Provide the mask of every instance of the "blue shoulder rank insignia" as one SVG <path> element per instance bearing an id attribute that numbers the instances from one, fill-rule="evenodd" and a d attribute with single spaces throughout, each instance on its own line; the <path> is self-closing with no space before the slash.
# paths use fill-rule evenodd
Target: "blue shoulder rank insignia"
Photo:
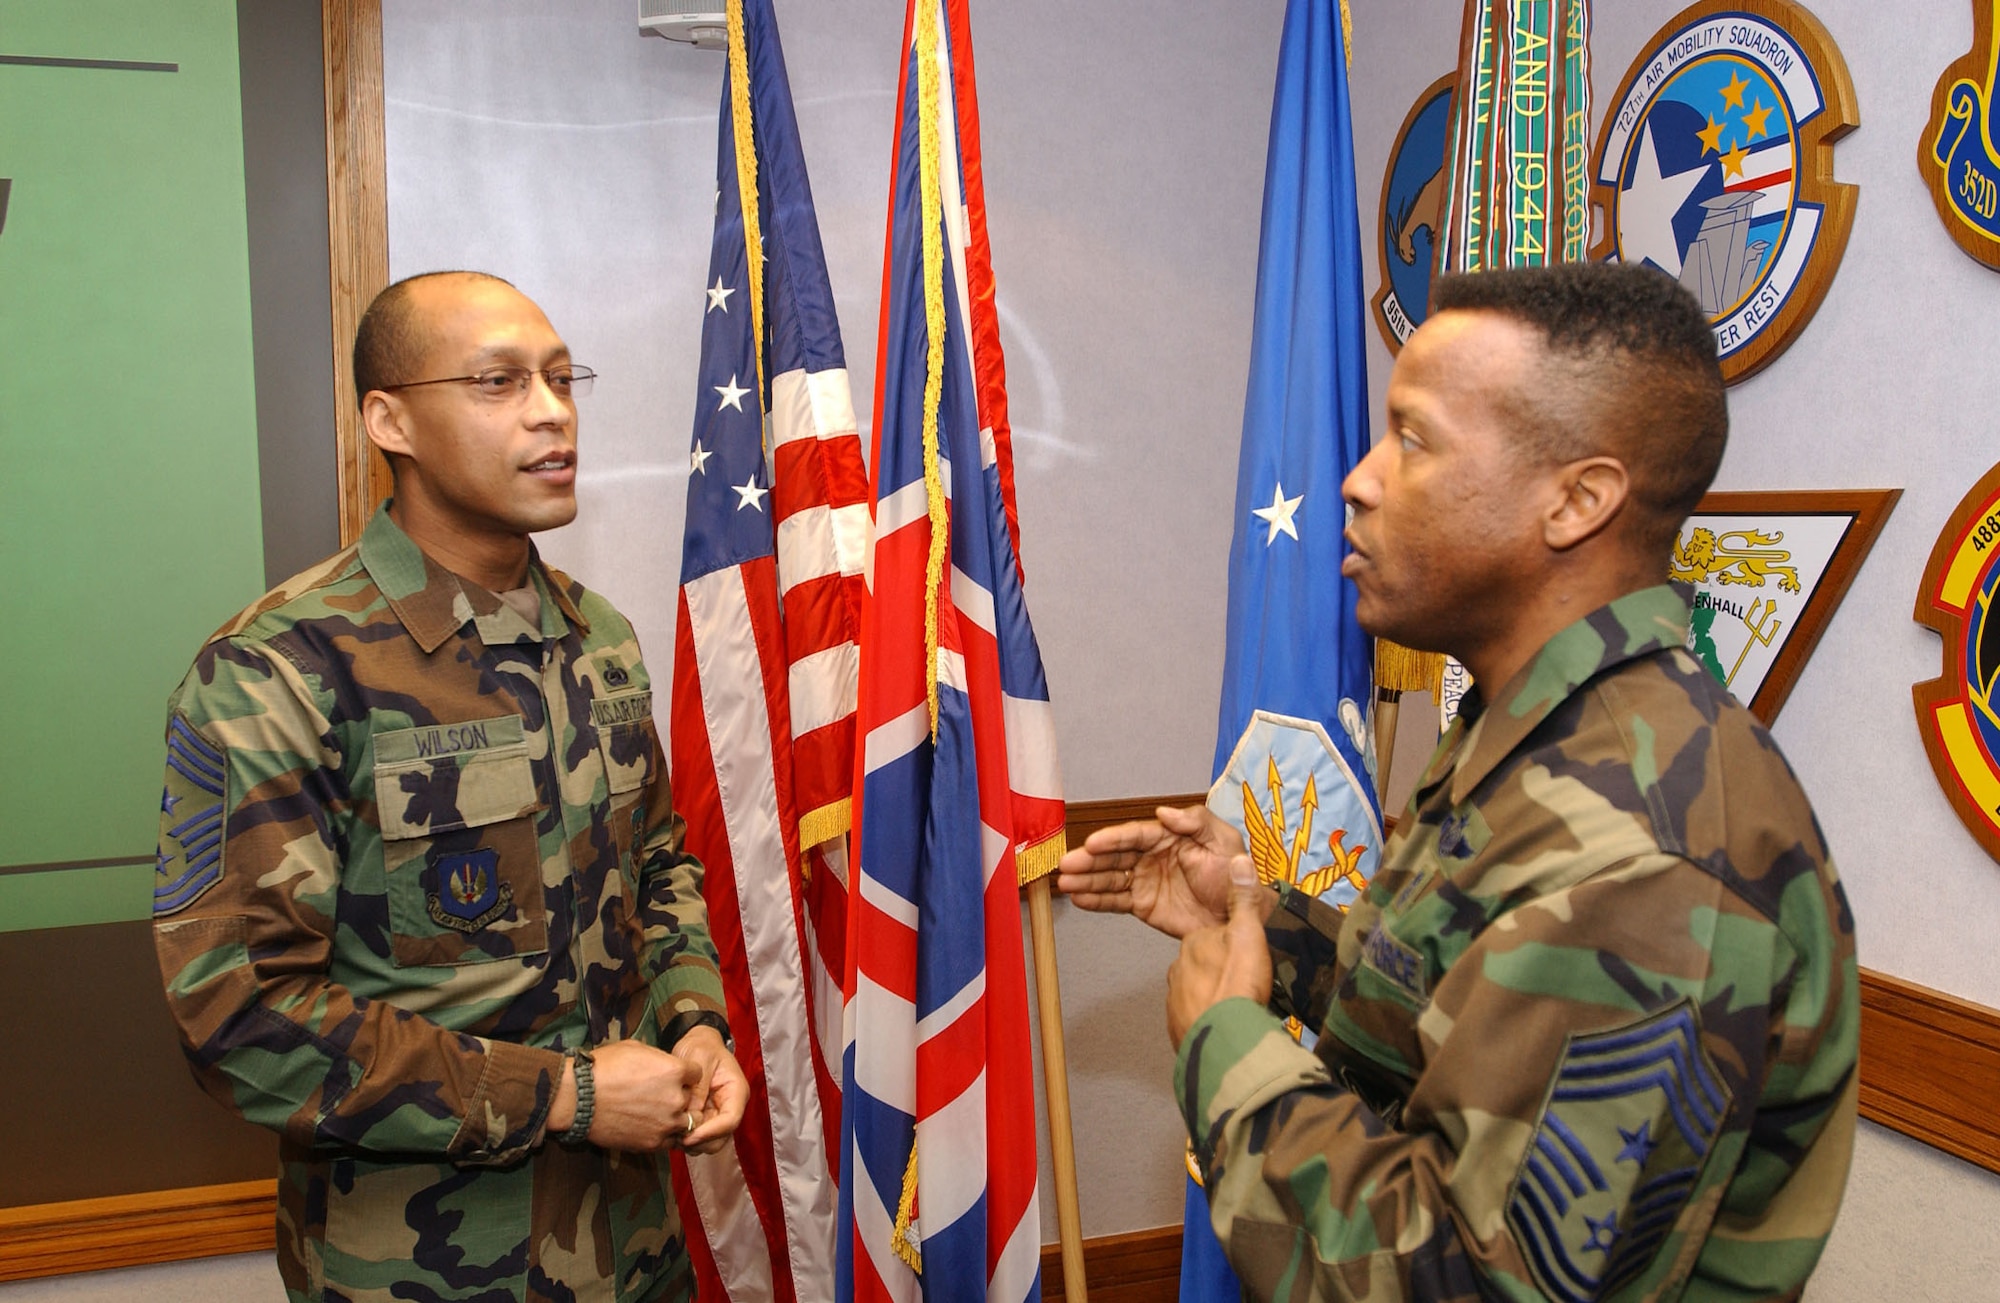
<path id="1" fill-rule="evenodd" d="M 157 852 L 153 912 L 156 917 L 175 913 L 189 906 L 222 877 L 225 776 L 225 755 L 176 714 L 169 724 L 167 743 L 167 779 L 161 802 L 163 831 Z"/>
<path id="2" fill-rule="evenodd" d="M 1610 1031 L 1571 1037 L 1543 1114 L 1514 1183 L 1506 1218 L 1538 1284 L 1552 1300 L 1586 1303 L 1608 1296 L 1643 1271 L 1673 1227 L 1722 1129 L 1731 1096 L 1701 1046 L 1693 1007 L 1684 1000 L 1636 1023 Z"/>

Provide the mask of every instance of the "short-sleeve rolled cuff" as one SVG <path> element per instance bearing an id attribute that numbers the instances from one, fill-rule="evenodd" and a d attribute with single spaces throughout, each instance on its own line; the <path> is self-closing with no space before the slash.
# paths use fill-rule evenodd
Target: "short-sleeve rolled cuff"
<path id="1" fill-rule="evenodd" d="M 1198 1165 L 1205 1175 L 1210 1172 L 1227 1124 L 1240 1113 L 1253 1113 L 1289 1090 L 1329 1084 L 1330 1079 L 1320 1058 L 1291 1038 L 1282 1021 L 1264 1006 L 1246 998 L 1233 998 L 1218 1003 L 1196 1020 L 1182 1041 L 1175 1065 L 1176 1093 Z"/>
<path id="2" fill-rule="evenodd" d="M 497 1166 L 517 1161 L 542 1140 L 549 1112 L 562 1079 L 565 1056 L 560 1052 L 508 1042 L 479 1038 L 484 1053 L 481 1074 L 446 1156 L 461 1166 Z"/>

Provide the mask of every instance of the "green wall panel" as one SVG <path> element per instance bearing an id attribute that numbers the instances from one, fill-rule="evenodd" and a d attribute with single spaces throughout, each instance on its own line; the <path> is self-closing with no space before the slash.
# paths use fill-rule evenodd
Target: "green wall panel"
<path id="1" fill-rule="evenodd" d="M 0 741 L 0 867 L 148 857 L 156 835 L 165 700 L 205 636 L 263 588 L 235 4 L 224 0 L 0 0 L 0 56 L 175 64 L 175 72 L 0 64 L 0 175 L 13 183 L 0 248 L 0 552 L 8 576 L 0 639 L 6 706 Z M 0 929 L 143 917 L 148 899 L 131 871 L 76 870 L 0 877 Z"/>

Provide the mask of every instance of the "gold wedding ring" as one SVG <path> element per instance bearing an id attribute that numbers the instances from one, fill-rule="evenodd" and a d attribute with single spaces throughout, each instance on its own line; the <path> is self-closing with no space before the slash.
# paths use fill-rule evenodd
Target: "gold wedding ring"
<path id="1" fill-rule="evenodd" d="M 695 1115 L 690 1110 L 686 1116 L 686 1124 L 684 1130 L 684 1135 L 689 1134 L 695 1129 L 696 1123 Z"/>

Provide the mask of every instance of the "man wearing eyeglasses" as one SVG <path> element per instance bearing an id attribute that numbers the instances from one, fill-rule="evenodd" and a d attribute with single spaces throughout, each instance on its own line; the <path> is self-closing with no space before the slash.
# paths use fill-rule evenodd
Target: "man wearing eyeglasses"
<path id="1" fill-rule="evenodd" d="M 701 866 L 684 853 L 651 711 L 651 684 L 630 625 L 603 599 L 539 560 L 529 536 L 574 519 L 578 400 L 592 380 L 533 302 L 495 277 L 454 271 L 409 279 L 384 290 L 362 319 L 355 345 L 356 388 L 367 434 L 394 468 L 395 494 L 354 545 L 273 591 L 214 634 L 171 701 L 155 902 L 156 939 L 169 1002 L 199 1081 L 224 1104 L 281 1134 L 277 1262 L 291 1297 L 688 1298 L 693 1286 L 668 1175 L 669 1151 L 719 1149 L 742 1117 L 748 1086 L 727 1046 L 723 996 L 700 891 Z"/>

